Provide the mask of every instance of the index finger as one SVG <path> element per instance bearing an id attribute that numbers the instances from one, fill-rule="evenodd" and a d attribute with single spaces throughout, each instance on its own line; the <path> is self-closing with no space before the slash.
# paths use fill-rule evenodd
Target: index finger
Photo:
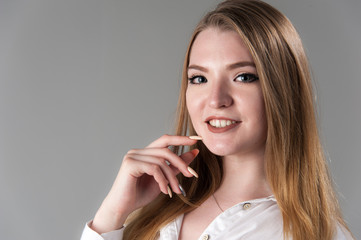
<path id="1" fill-rule="evenodd" d="M 195 144 L 198 140 L 202 140 L 203 139 L 199 136 L 184 136 L 168 135 L 166 134 L 164 135 L 147 146 L 146 148 L 163 148 L 171 146 L 176 146 L 185 145 L 189 146 Z"/>

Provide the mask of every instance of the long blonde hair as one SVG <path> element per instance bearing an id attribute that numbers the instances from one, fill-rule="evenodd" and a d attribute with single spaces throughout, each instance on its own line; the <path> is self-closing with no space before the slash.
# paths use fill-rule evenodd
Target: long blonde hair
<path id="1" fill-rule="evenodd" d="M 255 0 L 228 0 L 219 4 L 215 10 L 208 13 L 197 26 L 191 38 L 185 57 L 181 89 L 179 99 L 175 134 L 179 135 L 196 134 L 190 121 L 185 100 L 185 95 L 187 87 L 187 70 L 190 52 L 193 43 L 198 34 L 206 28 L 213 27 L 237 32 L 246 45 L 253 57 L 259 77 L 263 92 L 268 128 L 265 156 L 265 162 L 267 177 L 282 214 L 284 236 L 297 240 L 306 239 L 332 239 L 337 223 L 348 229 L 341 216 L 338 203 L 332 187 L 318 133 L 314 107 L 311 78 L 307 59 L 305 55 L 301 40 L 293 26 L 285 16 L 273 7 L 263 2 Z M 194 147 L 200 149 L 200 153 L 190 165 L 202 176 L 208 176 L 199 179 L 185 178 L 181 174 L 177 176 L 180 182 L 187 192 L 187 198 L 181 197 L 170 199 L 162 193 L 153 202 L 141 209 L 125 228 L 124 239 L 156 239 L 160 229 L 178 216 L 191 211 L 204 202 L 219 186 L 222 180 L 222 162 L 220 157 L 211 153 L 202 142 L 198 142 Z M 174 148 L 174 152 L 181 153 L 183 149 Z"/>

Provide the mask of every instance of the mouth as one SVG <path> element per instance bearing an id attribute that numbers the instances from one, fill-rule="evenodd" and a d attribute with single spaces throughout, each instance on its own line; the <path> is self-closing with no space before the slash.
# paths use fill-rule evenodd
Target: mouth
<path id="1" fill-rule="evenodd" d="M 228 126 L 229 126 L 236 123 L 237 122 L 233 120 L 217 119 L 213 119 L 209 121 L 208 120 L 208 125 L 209 123 L 212 127 L 221 128 Z"/>
<path id="2" fill-rule="evenodd" d="M 220 133 L 225 132 L 232 129 L 237 126 L 241 123 L 241 121 L 237 121 L 232 119 L 222 118 L 209 117 L 205 122 L 207 123 L 207 126 L 210 131 L 214 133 Z"/>

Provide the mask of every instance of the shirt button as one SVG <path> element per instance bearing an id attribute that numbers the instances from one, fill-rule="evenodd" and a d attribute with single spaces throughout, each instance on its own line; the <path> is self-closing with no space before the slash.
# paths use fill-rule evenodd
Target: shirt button
<path id="1" fill-rule="evenodd" d="M 251 207 L 251 203 L 246 203 L 244 204 L 243 205 L 243 209 L 246 210 L 250 208 Z"/>
<path id="2" fill-rule="evenodd" d="M 205 235 L 203 235 L 202 240 L 208 240 L 209 239 L 209 235 L 207 234 Z"/>

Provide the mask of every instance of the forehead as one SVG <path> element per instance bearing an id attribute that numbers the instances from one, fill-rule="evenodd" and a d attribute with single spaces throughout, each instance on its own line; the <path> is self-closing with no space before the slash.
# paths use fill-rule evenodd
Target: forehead
<path id="1" fill-rule="evenodd" d="M 199 33 L 196 38 L 193 44 L 190 52 L 189 61 L 189 65 L 194 64 L 206 64 L 210 62 L 221 62 L 225 64 L 228 64 L 241 61 L 253 62 L 253 58 L 248 49 L 237 32 L 229 30 L 221 30 L 217 28 L 207 28 Z"/>

